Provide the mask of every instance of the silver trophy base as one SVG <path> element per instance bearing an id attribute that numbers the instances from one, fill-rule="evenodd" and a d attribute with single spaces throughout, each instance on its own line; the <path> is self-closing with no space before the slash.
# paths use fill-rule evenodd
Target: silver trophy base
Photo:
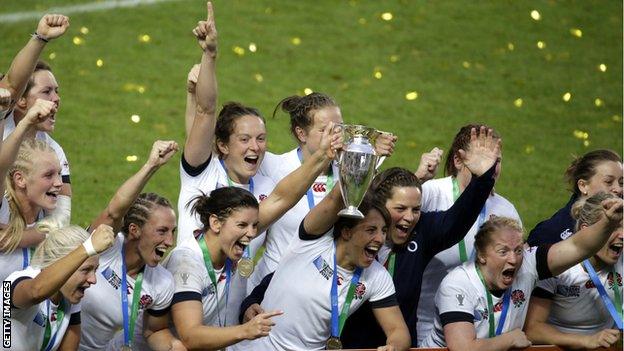
<path id="1" fill-rule="evenodd" d="M 344 217 L 359 219 L 363 219 L 364 215 L 359 211 L 357 207 L 353 206 L 349 206 L 349 207 L 342 210 L 338 213 L 339 216 Z"/>

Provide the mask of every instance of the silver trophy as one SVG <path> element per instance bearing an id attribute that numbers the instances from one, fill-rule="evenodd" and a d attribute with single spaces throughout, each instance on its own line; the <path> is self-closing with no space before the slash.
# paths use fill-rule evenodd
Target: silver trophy
<path id="1" fill-rule="evenodd" d="M 354 218 L 365 218 L 358 208 L 374 176 L 377 163 L 379 158 L 375 152 L 374 145 L 376 139 L 380 133 L 375 129 L 360 125 L 346 125 L 339 125 L 342 130 L 344 147 L 338 158 L 338 170 L 342 195 L 346 208 L 342 210 L 337 214 L 340 216 Z"/>

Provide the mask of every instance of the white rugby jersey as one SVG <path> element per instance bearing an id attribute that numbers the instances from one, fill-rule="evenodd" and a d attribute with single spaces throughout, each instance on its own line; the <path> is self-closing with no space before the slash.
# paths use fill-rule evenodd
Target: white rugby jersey
<path id="1" fill-rule="evenodd" d="M 67 301 L 65 301 L 65 308 L 62 322 L 59 325 L 57 319 L 59 306 L 47 299 L 38 304 L 25 309 L 11 307 L 11 347 L 2 349 L 19 351 L 40 350 L 44 337 L 46 320 L 51 321 L 51 337 L 49 343 L 51 351 L 57 350 L 70 324 L 70 319 L 75 318 L 80 316 L 80 304 L 72 305 Z M 12 289 L 14 283 L 26 278 L 35 278 L 42 270 L 30 267 L 13 273 L 5 280 L 11 282 Z M 13 293 L 11 288 L 11 300 Z"/>
<path id="2" fill-rule="evenodd" d="M 9 253 L 0 252 L 0 278 L 4 281 L 11 273 L 26 269 L 29 265 L 31 257 L 31 248 L 21 248 L 17 247 L 13 252 Z M 0 206 L 0 223 L 7 225 L 9 223 L 10 213 L 9 205 L 6 197 L 2 196 L 2 200 Z M 43 210 L 38 214 L 37 220 L 41 219 L 44 215 Z M 35 223 L 27 224 L 27 228 L 33 227 Z"/>
<path id="3" fill-rule="evenodd" d="M 614 322 L 588 273 L 584 269 L 582 264 L 578 264 L 558 276 L 538 282 L 535 294 L 540 297 L 547 297 L 540 293 L 539 289 L 545 290 L 552 301 L 548 323 L 565 333 L 593 334 L 605 329 L 614 328 Z M 622 256 L 615 266 L 597 271 L 598 278 L 603 285 L 610 299 L 614 303 L 614 284 L 618 284 L 620 295 L 622 291 Z M 611 273 L 612 268 L 615 272 Z"/>
<path id="4" fill-rule="evenodd" d="M 233 346 L 234 350 L 320 350 L 325 348 L 330 334 L 331 305 L 330 292 L 332 283 L 335 249 L 333 235 L 332 230 L 316 240 L 302 240 L 296 237 L 293 241 L 288 251 L 284 256 L 269 285 L 261 305 L 264 311 L 283 310 L 284 314 L 273 318 L 275 325 L 268 336 L 251 341 L 245 341 Z M 395 291 L 392 279 L 383 266 L 374 260 L 370 267 L 363 270 L 349 310 L 349 316 L 368 300 L 374 302 L 393 297 Z M 343 309 L 353 272 L 338 266 L 338 293 L 339 313 Z"/>
<path id="5" fill-rule="evenodd" d="M 70 172 L 69 163 L 62 147 L 47 133 L 42 131 L 38 131 L 35 136 L 36 139 L 44 141 L 48 145 L 53 149 L 56 154 L 61 166 L 61 175 L 64 179 L 65 183 L 65 178 L 70 176 Z M 6 119 L 3 136 L 3 141 L 14 131 L 16 127 L 14 119 L 12 115 Z"/>
<path id="6" fill-rule="evenodd" d="M 267 229 L 267 235 L 265 243 L 265 250 L 254 271 L 248 282 L 247 291 L 249 293 L 259 284 L 264 276 L 276 270 L 281 258 L 287 250 L 289 245 L 298 234 L 298 229 L 301 222 L 310 209 L 308 199 L 306 194 L 288 211 L 278 220 Z M 271 178 L 275 184 L 295 170 L 301 165 L 296 148 L 284 154 L 278 155 L 267 152 L 260 168 L 259 173 Z M 314 204 L 318 204 L 331 190 L 328 184 L 328 177 L 325 175 L 319 175 L 311 187 L 312 192 L 314 199 Z M 338 187 L 338 174 L 336 169 L 334 169 L 333 175 L 333 184 Z"/>
<path id="7" fill-rule="evenodd" d="M 461 264 L 459 253 L 459 243 L 437 254 L 428 264 L 423 274 L 420 298 L 419 298 L 417 315 L 418 319 L 417 329 L 418 346 L 427 336 L 433 327 L 433 322 L 435 315 L 435 294 L 442 281 L 449 271 Z M 442 211 L 448 210 L 454 204 L 452 176 L 428 181 L 423 184 L 421 211 L 425 212 Z M 464 238 L 467 256 L 470 257 L 474 256 L 474 238 L 482 221 L 488 220 L 492 215 L 513 218 L 521 222 L 519 215 L 514 206 L 503 197 L 495 193 L 493 196 L 489 196 L 485 205 L 486 210 L 484 218 L 479 217 L 475 222 Z"/>
<path id="8" fill-rule="evenodd" d="M 435 298 L 436 312 L 434 323 L 434 328 L 424 340 L 421 347 L 446 347 L 443 326 L 440 319 L 440 315 L 450 312 L 462 312 L 473 316 L 476 338 L 484 339 L 489 337 L 488 307 L 486 291 L 477 273 L 474 261 L 468 261 L 452 270 L 443 280 Z M 538 248 L 529 248 L 523 252 L 523 261 L 511 287 L 511 297 L 507 314 L 503 327 L 502 334 L 514 329 L 523 327 L 531 294 L 538 280 L 538 271 L 536 255 Z M 501 314 L 504 294 L 499 297 L 492 295 L 495 325 L 497 328 Z"/>
<path id="9" fill-rule="evenodd" d="M 228 176 L 219 159 L 214 152 L 210 157 L 207 164 L 196 167 L 200 173 L 195 176 L 188 174 L 181 161 L 180 172 L 181 187 L 178 202 L 178 224 L 177 245 L 189 240 L 193 241 L 195 240 L 193 232 L 203 227 L 198 216 L 191 215 L 191 209 L 192 205 L 186 206 L 191 200 L 202 192 L 209 195 L 212 190 L 219 188 L 228 186 Z M 259 202 L 265 199 L 272 191 L 275 185 L 271 179 L 258 174 L 253 177 L 254 189 L 253 194 Z M 264 243 L 265 232 L 259 234 L 249 245 L 250 251 L 250 256 L 253 258 L 258 249 Z M 248 190 L 251 190 L 249 184 L 239 184 L 233 182 L 234 186 Z"/>
<path id="10" fill-rule="evenodd" d="M 246 287 L 247 279 L 240 276 L 236 270 L 235 264 L 232 268 L 228 300 L 226 305 L 225 289 L 226 285 L 226 278 L 225 265 L 219 269 L 215 269 L 215 275 L 217 279 L 217 291 L 215 292 L 206 267 L 200 247 L 196 242 L 193 246 L 188 240 L 174 249 L 163 265 L 173 274 L 175 285 L 174 293 L 177 297 L 185 293 L 201 293 L 203 312 L 203 324 L 213 326 L 225 326 L 238 325 L 238 318 L 241 304 L 246 294 Z"/>
<path id="11" fill-rule="evenodd" d="M 120 295 L 122 267 L 122 248 L 125 238 L 123 234 L 119 232 L 113 246 L 100 255 L 100 263 L 97 273 L 97 283 L 86 290 L 82 303 L 82 322 L 80 346 L 80 350 L 104 350 L 112 339 L 114 335 L 119 329 L 123 329 L 123 319 Z M 166 313 L 169 309 L 173 294 L 174 284 L 171 274 L 163 267 L 159 265 L 152 267 L 145 265 L 143 272 L 143 279 L 139 304 L 139 313 L 149 310 L 155 314 Z M 128 292 L 128 316 L 130 316 L 135 282 L 134 278 L 127 276 Z M 144 343 L 142 335 L 142 318 L 136 319 L 134 343 L 138 345 Z"/>

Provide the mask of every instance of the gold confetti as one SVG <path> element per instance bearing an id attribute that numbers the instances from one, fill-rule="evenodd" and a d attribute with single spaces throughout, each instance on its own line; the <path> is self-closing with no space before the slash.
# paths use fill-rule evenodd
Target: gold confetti
<path id="1" fill-rule="evenodd" d="M 598 98 L 597 97 L 594 101 L 595 106 L 600 107 L 604 105 L 604 101 L 602 99 Z"/>
<path id="2" fill-rule="evenodd" d="M 89 29 L 86 27 L 84 26 L 80 28 L 80 33 L 84 35 L 87 35 L 89 33 Z"/>
<path id="3" fill-rule="evenodd" d="M 309 88 L 305 88 L 304 91 L 305 95 L 309 95 L 313 93 L 313 90 Z"/>
<path id="4" fill-rule="evenodd" d="M 297 46 L 301 44 L 302 41 L 301 40 L 299 37 L 293 37 L 291 40 L 291 42 L 292 44 Z"/>
<path id="5" fill-rule="evenodd" d="M 400 57 L 398 56 L 400 55 L 391 55 L 389 59 L 391 63 L 392 62 L 398 62 Z"/>
<path id="6" fill-rule="evenodd" d="M 531 154 L 535 151 L 535 147 L 532 145 L 526 145 L 524 150 L 526 154 Z"/>
<path id="7" fill-rule="evenodd" d="M 133 123 L 139 123 L 141 119 L 139 115 L 135 114 L 130 117 L 132 118 L 130 118 Z"/>
<path id="8" fill-rule="evenodd" d="M 232 49 L 235 54 L 239 56 L 243 56 L 245 53 L 245 49 L 239 46 L 234 46 Z"/>
<path id="9" fill-rule="evenodd" d="M 364 18 L 359 18 L 358 21 L 359 24 L 364 25 L 367 23 L 366 19 Z"/>
<path id="10" fill-rule="evenodd" d="M 257 51 L 257 47 L 255 43 L 253 43 L 253 42 L 249 44 L 248 48 L 250 52 L 255 53 Z"/>
<path id="11" fill-rule="evenodd" d="M 613 121 L 616 122 L 622 122 L 622 117 L 618 115 L 613 115 L 612 118 Z"/>
<path id="12" fill-rule="evenodd" d="M 129 162 L 136 162 L 138 159 L 139 158 L 135 155 L 130 155 L 126 156 L 126 161 Z"/>
<path id="13" fill-rule="evenodd" d="M 574 137 L 578 138 L 576 139 L 587 140 L 589 137 L 589 133 L 581 130 L 574 130 L 573 133 Z"/>
<path id="14" fill-rule="evenodd" d="M 538 49 L 544 49 L 546 47 L 546 43 L 542 41 L 538 41 L 536 45 L 537 45 Z"/>
<path id="15" fill-rule="evenodd" d="M 151 40 L 151 39 L 150 35 L 146 34 L 140 34 L 138 38 L 139 42 L 145 43 L 149 43 Z"/>
<path id="16" fill-rule="evenodd" d="M 412 141 L 408 141 L 407 144 L 408 147 L 412 148 L 416 148 L 417 146 L 416 142 Z"/>
<path id="17" fill-rule="evenodd" d="M 521 98 L 516 98 L 518 99 L 514 100 L 514 105 L 519 108 L 522 107 L 523 103 L 523 99 Z"/>
<path id="18" fill-rule="evenodd" d="M 96 65 L 97 67 L 101 67 L 105 64 L 104 63 L 102 59 L 97 59 L 96 61 Z"/>
<path id="19" fill-rule="evenodd" d="M 471 65 L 470 62 L 466 61 L 463 61 L 462 64 L 463 67 L 466 68 L 470 68 Z"/>
<path id="20" fill-rule="evenodd" d="M 583 144 L 585 147 L 589 147 L 591 143 L 590 142 L 589 140 L 585 140 L 584 139 Z"/>
<path id="21" fill-rule="evenodd" d="M 508 44 L 507 42 L 507 48 L 509 51 L 513 51 L 515 47 L 513 43 L 509 42 Z"/>
<path id="22" fill-rule="evenodd" d="M 410 101 L 415 100 L 418 98 L 418 93 L 416 91 L 413 91 L 406 93 L 405 98 Z"/>
<path id="23" fill-rule="evenodd" d="M 146 88 L 144 86 L 140 85 L 138 85 L 136 90 L 141 94 L 143 94 L 146 90 Z"/>
<path id="24" fill-rule="evenodd" d="M 48 55 L 50 56 L 48 56 L 50 60 L 54 60 L 56 58 L 57 54 L 54 52 L 53 52 Z"/>
<path id="25" fill-rule="evenodd" d="M 82 37 L 74 36 L 72 40 L 74 45 L 80 45 L 84 44 L 84 39 L 80 38 Z"/>
<path id="26" fill-rule="evenodd" d="M 264 78 L 263 77 L 260 73 L 256 73 L 254 76 L 254 79 L 258 82 L 263 82 Z"/>
<path id="27" fill-rule="evenodd" d="M 374 71 L 373 75 L 376 79 L 380 79 L 382 78 L 382 74 L 380 69 L 378 68 L 377 67 Z"/>
<path id="28" fill-rule="evenodd" d="M 571 34 L 576 37 L 580 38 L 582 37 L 582 33 L 581 29 L 575 28 L 571 28 L 570 31 Z"/>
<path id="29" fill-rule="evenodd" d="M 572 96 L 570 92 L 566 92 L 562 97 L 563 101 L 568 102 L 570 101 Z"/>
<path id="30" fill-rule="evenodd" d="M 393 19 L 393 14 L 389 12 L 386 12 L 381 15 L 382 20 L 389 21 Z"/>
<path id="31" fill-rule="evenodd" d="M 536 10 L 532 10 L 530 14 L 531 18 L 536 21 L 542 20 L 541 19 L 541 14 Z"/>
<path id="32" fill-rule="evenodd" d="M 600 64 L 598 67 L 598 69 L 602 72 L 606 72 L 607 68 L 606 64 Z"/>

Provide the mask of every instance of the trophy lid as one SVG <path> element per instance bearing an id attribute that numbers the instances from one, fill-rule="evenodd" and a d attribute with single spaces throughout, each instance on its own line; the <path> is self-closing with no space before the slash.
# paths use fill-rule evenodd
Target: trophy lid
<path id="1" fill-rule="evenodd" d="M 381 133 L 377 130 L 373 128 L 361 125 L 349 124 L 342 124 L 343 132 L 350 137 L 363 137 L 368 138 L 373 143 Z"/>

